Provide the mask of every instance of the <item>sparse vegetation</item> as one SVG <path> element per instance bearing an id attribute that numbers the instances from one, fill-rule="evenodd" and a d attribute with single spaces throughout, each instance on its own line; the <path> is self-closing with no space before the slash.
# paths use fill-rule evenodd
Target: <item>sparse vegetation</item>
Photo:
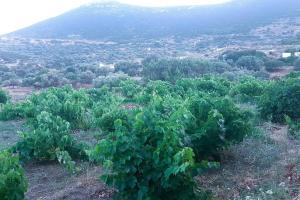
<path id="1" fill-rule="evenodd" d="M 27 181 L 23 169 L 19 163 L 19 161 L 18 157 L 9 153 L 5 151 L 1 151 L 0 154 L 0 186 L 0 193 L 1 199 L 6 200 L 23 200 L 25 196 L 25 192 L 27 191 Z"/>
<path id="2" fill-rule="evenodd" d="M 288 79 L 280 80 L 275 82 L 271 82 L 271 83 L 267 88 L 264 94 L 261 99 L 260 104 L 260 108 L 262 116 L 266 119 L 273 120 L 271 121 L 283 123 L 286 115 L 290 117 L 291 119 L 295 120 L 300 118 L 300 112 L 299 108 L 298 103 L 300 99 L 300 79 L 296 78 L 286 78 Z"/>
<path id="3" fill-rule="evenodd" d="M 70 11 L 70 15 L 62 15 L 67 19 L 74 14 L 75 18 L 63 35 L 71 31 L 84 21 L 83 16 L 89 19 L 80 29 L 80 34 L 60 38 L 60 26 L 55 27 L 58 39 L 44 39 L 0 36 L 0 200 L 39 199 L 101 199 L 156 200 L 269 199 L 298 199 L 300 195 L 300 159 L 299 140 L 300 136 L 300 75 L 299 20 L 296 11 L 299 7 L 295 0 L 283 2 L 267 0 L 256 6 L 256 1 L 240 3 L 233 2 L 224 10 L 222 5 L 214 12 L 210 9 L 197 14 L 199 7 L 155 9 L 135 7 L 109 3 L 85 6 L 80 15 L 76 15 L 77 10 Z M 240 12 L 227 12 L 234 8 L 243 8 Z M 56 17 L 51 24 L 56 24 L 62 18 Z M 114 19 L 106 23 L 112 11 Z M 272 12 L 263 12 L 268 8 L 272 5 Z M 181 18 L 189 19 L 183 24 Z M 242 12 L 244 17 L 235 17 Z M 228 13 L 224 18 L 221 11 Z M 151 12 L 151 19 L 146 17 Z"/>
<path id="4" fill-rule="evenodd" d="M 0 104 L 4 104 L 8 102 L 9 98 L 7 93 L 5 91 L 0 88 Z"/>

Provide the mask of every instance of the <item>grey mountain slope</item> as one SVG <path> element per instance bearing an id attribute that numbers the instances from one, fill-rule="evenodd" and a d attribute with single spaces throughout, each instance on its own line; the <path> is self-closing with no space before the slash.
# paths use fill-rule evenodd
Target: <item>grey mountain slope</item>
<path id="1" fill-rule="evenodd" d="M 168 7 L 170 8 L 150 8 L 128 5 L 117 3 L 101 3 L 88 5 L 75 9 L 57 17 L 44 21 L 29 27 L 10 34 L 8 35 L 32 38 L 66 38 L 72 35 L 76 35 L 85 39 L 121 39 L 144 38 L 152 38 L 173 36 L 188 37 L 200 34 L 223 33 L 231 33 L 244 32 L 256 26 L 272 22 L 273 20 L 284 17 L 300 16 L 300 4 L 299 0 L 237 0 L 232 2 L 218 5 L 202 6 Z"/>

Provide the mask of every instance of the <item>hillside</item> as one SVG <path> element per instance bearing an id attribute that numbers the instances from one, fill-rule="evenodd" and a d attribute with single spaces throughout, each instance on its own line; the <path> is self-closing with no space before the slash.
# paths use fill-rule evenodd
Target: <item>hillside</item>
<path id="1" fill-rule="evenodd" d="M 261 25 L 266 24 L 283 17 L 292 17 L 300 14 L 300 5 L 298 0 L 281 0 L 277 1 L 269 0 L 240 0 L 220 5 L 200 6 L 173 7 L 169 8 L 149 8 L 122 4 L 113 2 L 109 3 L 104 3 L 92 4 L 80 7 L 57 17 L 44 21 L 29 27 L 10 34 L 12 36 L 18 36 L 32 38 L 63 38 L 74 37 L 86 39 L 121 39 L 144 38 L 152 38 L 174 36 L 188 37 L 203 34 L 210 34 L 235 33 L 244 32 Z"/>

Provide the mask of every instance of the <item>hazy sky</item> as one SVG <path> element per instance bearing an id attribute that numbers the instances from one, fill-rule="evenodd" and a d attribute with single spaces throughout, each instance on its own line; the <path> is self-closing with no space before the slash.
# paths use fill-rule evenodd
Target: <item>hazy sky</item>
<path id="1" fill-rule="evenodd" d="M 18 29 L 25 27 L 48 18 L 56 16 L 81 5 L 87 3 L 95 1 L 96 0 L 0 0 L 0 35 L 11 32 Z M 213 4 L 227 2 L 230 0 L 119 0 L 120 2 L 133 4 L 145 6 L 164 6 L 187 5 Z"/>

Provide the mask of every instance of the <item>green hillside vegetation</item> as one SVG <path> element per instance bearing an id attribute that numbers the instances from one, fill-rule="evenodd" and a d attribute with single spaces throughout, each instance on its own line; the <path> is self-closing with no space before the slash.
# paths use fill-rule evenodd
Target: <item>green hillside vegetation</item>
<path id="1" fill-rule="evenodd" d="M 276 81 L 260 80 L 253 77 L 246 77 L 232 81 L 212 75 L 196 77 L 194 73 L 198 72 L 199 68 L 185 68 L 186 61 L 176 63 L 165 60 L 159 61 L 149 61 L 147 70 L 157 69 L 157 65 L 165 65 L 163 74 L 160 70 L 149 71 L 144 83 L 131 80 L 122 81 L 113 87 L 105 85 L 97 89 L 85 89 L 75 90 L 68 86 L 60 88 L 50 88 L 29 97 L 24 101 L 16 103 L 7 102 L 1 105 L 0 120 L 25 119 L 27 129 L 21 133 L 21 140 L 8 151 L 18 153 L 22 161 L 50 161 L 55 160 L 60 163 L 71 173 L 77 173 L 76 160 L 84 160 L 94 163 L 100 164 L 106 169 L 102 177 L 105 183 L 117 189 L 116 199 L 210 199 L 210 194 L 197 185 L 194 178 L 210 169 L 218 168 L 220 159 L 220 151 L 238 143 L 255 132 L 257 124 L 257 117 L 253 110 L 245 109 L 239 105 L 246 103 L 258 106 L 262 119 L 285 123 L 285 118 L 293 131 L 298 126 L 291 126 L 300 118 L 297 103 L 300 99 L 298 94 L 300 81 L 296 73 L 285 79 Z M 81 130 L 98 129 L 101 136 L 96 146 L 77 140 L 72 134 L 72 130 Z M 173 75 L 177 75 L 177 80 L 173 79 Z M 21 178 L 23 174 L 19 174 L 16 178 Z M 229 67 L 226 63 L 220 66 Z M 8 172 L 4 171 L 6 177 Z"/>

